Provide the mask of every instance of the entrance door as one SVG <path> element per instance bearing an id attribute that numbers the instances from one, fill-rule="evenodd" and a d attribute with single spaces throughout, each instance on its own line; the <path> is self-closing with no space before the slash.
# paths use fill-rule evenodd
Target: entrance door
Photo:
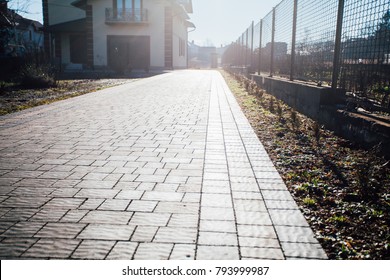
<path id="1" fill-rule="evenodd" d="M 149 36 L 108 36 L 108 66 L 112 69 L 118 72 L 123 72 L 127 70 L 137 69 L 148 70 L 150 66 L 150 40 Z"/>
<path id="2" fill-rule="evenodd" d="M 70 60 L 72 63 L 81 64 L 86 64 L 87 62 L 87 44 L 85 35 L 81 35 L 77 34 L 78 35 L 71 35 L 69 36 L 70 42 Z"/>

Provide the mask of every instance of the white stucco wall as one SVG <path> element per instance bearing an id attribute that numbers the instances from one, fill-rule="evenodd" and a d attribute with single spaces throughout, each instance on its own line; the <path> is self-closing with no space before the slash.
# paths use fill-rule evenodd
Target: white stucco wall
<path id="1" fill-rule="evenodd" d="M 80 19 L 85 18 L 85 11 L 82 10 L 71 5 L 70 4 L 75 1 L 73 0 L 48 0 L 49 18 L 49 25 L 53 25 L 66 22 Z"/>
<path id="2" fill-rule="evenodd" d="M 107 65 L 107 36 L 110 35 L 135 36 L 150 36 L 150 60 L 151 68 L 159 68 L 164 67 L 164 1 L 148 0 L 144 0 L 144 9 L 148 9 L 148 24 L 105 24 L 105 12 L 106 8 L 112 8 L 112 1 L 100 0 L 94 0 L 89 3 L 93 5 L 94 55 L 94 63 L 98 66 L 103 66 Z"/>
<path id="3" fill-rule="evenodd" d="M 173 22 L 173 62 L 174 68 L 186 68 L 187 66 L 187 42 L 188 40 L 187 35 L 188 37 L 187 29 L 183 22 L 180 18 L 176 17 L 174 17 Z M 184 56 L 180 56 L 180 37 L 185 43 L 184 45 L 185 49 L 185 54 Z"/>

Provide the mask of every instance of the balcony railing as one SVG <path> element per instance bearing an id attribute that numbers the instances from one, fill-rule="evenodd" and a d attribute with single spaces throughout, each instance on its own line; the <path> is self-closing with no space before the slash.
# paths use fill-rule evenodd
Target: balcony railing
<path id="1" fill-rule="evenodd" d="M 148 22 L 148 11 L 145 9 L 120 9 L 106 8 L 106 22 L 107 24 L 120 23 L 144 23 Z"/>

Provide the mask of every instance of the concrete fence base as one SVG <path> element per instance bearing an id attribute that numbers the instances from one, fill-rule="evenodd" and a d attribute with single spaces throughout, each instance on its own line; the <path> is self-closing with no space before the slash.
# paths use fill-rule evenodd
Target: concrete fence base
<path id="1" fill-rule="evenodd" d="M 276 77 L 271 77 L 259 75 L 249 74 L 245 67 L 235 67 L 228 70 L 233 73 L 243 75 L 251 79 L 270 94 L 281 100 L 299 112 L 317 121 L 340 136 L 344 138 L 360 144 L 368 148 L 376 147 L 386 158 L 390 158 L 390 123 L 383 121 L 364 115 L 346 110 L 347 106 L 345 96 L 345 91 L 338 89 L 335 93 L 330 87 L 321 87 L 298 81 L 291 81 Z"/>

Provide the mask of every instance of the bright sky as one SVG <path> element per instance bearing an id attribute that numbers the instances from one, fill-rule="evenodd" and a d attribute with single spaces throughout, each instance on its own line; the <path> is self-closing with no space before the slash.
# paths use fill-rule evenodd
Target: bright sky
<path id="1" fill-rule="evenodd" d="M 257 23 L 262 18 L 271 11 L 274 6 L 281 2 L 281 0 L 193 0 L 193 4 L 194 12 L 191 16 L 191 20 L 196 26 L 196 30 L 189 33 L 189 40 L 193 40 L 198 44 L 202 46 L 213 45 L 219 47 L 221 44 L 226 45 L 236 40 L 249 26 L 253 19 Z M 21 14 L 28 18 L 37 20 L 42 22 L 42 0 L 10 0 L 9 7 L 16 9 L 25 6 L 23 3 L 27 3 L 28 14 Z"/>
<path id="2" fill-rule="evenodd" d="M 192 0 L 194 12 L 190 17 L 192 22 L 196 25 L 196 30 L 190 33 L 189 34 L 189 40 L 193 40 L 198 44 L 203 46 L 212 44 L 218 48 L 221 44 L 225 45 L 229 44 L 236 40 L 251 24 L 252 20 L 257 24 L 260 20 L 262 18 L 270 12 L 281 0 Z"/>

